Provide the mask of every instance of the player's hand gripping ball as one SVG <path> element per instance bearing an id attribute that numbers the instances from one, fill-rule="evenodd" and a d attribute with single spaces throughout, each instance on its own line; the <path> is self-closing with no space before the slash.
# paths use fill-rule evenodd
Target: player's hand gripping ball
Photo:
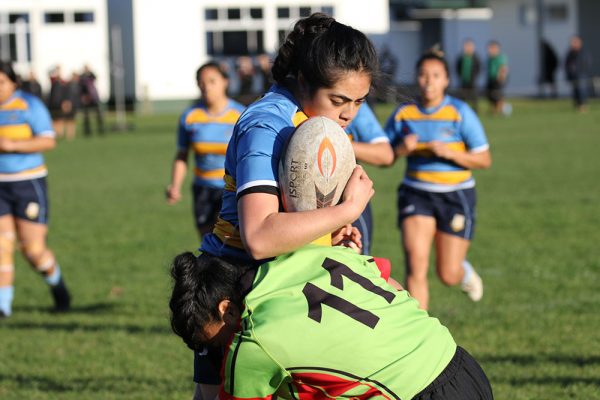
<path id="1" fill-rule="evenodd" d="M 284 209 L 289 212 L 298 211 L 304 211 L 336 205 L 339 201 L 349 178 L 356 165 L 356 161 L 351 142 L 344 130 L 335 122 L 325 117 L 313 117 L 302 123 L 291 136 L 279 164 L 279 183 Z"/>

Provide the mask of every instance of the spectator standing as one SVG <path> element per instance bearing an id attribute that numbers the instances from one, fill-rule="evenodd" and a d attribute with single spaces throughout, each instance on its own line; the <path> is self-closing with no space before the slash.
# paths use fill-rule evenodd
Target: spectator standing
<path id="1" fill-rule="evenodd" d="M 58 138 L 62 138 L 64 136 L 65 124 L 64 109 L 68 108 L 64 101 L 67 89 L 67 85 L 61 76 L 61 66 L 57 66 L 49 72 L 50 85 L 51 83 L 47 104 L 51 115 L 53 128 Z"/>
<path id="2" fill-rule="evenodd" d="M 548 41 L 542 39 L 541 44 L 540 53 L 542 58 L 540 65 L 540 95 L 545 98 L 546 88 L 550 89 L 550 95 L 553 99 L 557 97 L 557 90 L 555 78 L 556 70 L 558 66 L 558 57 L 554 49 Z"/>
<path id="3" fill-rule="evenodd" d="M 476 85 L 478 76 L 480 71 L 481 63 L 479 58 L 475 51 L 475 44 L 472 39 L 466 39 L 463 44 L 463 51 L 459 56 L 456 63 L 456 70 L 459 77 L 460 85 L 459 97 L 470 105 L 476 113 L 478 111 L 478 94 Z"/>
<path id="4" fill-rule="evenodd" d="M 504 88 L 508 75 L 508 61 L 506 56 L 501 51 L 500 44 L 496 41 L 489 41 L 487 48 L 488 55 L 487 66 L 487 95 L 492 107 L 492 113 L 495 115 L 499 115 L 505 113 L 504 102 Z"/>
<path id="5" fill-rule="evenodd" d="M 97 130 L 99 134 L 104 134 L 104 124 L 102 111 L 100 101 L 95 82 L 96 82 L 96 77 L 88 65 L 85 65 L 82 73 L 79 78 L 81 97 L 81 106 L 83 113 L 84 136 L 92 136 L 91 122 L 90 119 L 90 113 L 93 112 L 96 114 Z"/>
<path id="6" fill-rule="evenodd" d="M 579 36 L 575 35 L 571 38 L 569 49 L 566 56 L 565 65 L 566 78 L 571 83 L 572 89 L 572 97 L 576 110 L 580 112 L 585 112 L 587 109 L 587 99 L 586 86 L 588 69 L 590 62 L 588 55 L 584 52 L 582 39 Z"/>
<path id="7" fill-rule="evenodd" d="M 42 97 L 42 88 L 33 71 L 30 71 L 27 80 L 24 80 L 21 84 L 21 89 L 26 92 L 32 94 L 41 99 Z"/>
<path id="8" fill-rule="evenodd" d="M 76 72 L 72 72 L 71 78 L 66 84 L 62 105 L 65 127 L 65 135 L 67 140 L 74 140 L 76 135 L 76 118 L 78 110 L 80 106 L 80 87 L 79 76 Z"/>

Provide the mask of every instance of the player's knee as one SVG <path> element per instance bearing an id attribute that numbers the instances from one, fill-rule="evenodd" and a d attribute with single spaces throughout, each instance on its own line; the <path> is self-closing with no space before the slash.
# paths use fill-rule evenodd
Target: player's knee
<path id="1" fill-rule="evenodd" d="M 0 265 L 12 265 L 14 257 L 13 255 L 15 248 L 15 241 L 16 241 L 14 232 L 0 232 Z"/>
<path id="2" fill-rule="evenodd" d="M 55 265 L 53 253 L 45 246 L 45 243 L 38 241 L 35 242 L 31 241 L 32 242 L 23 243 L 21 246 L 22 253 L 31 265 L 33 267 L 40 272 L 45 272 L 51 269 Z"/>
<path id="3" fill-rule="evenodd" d="M 449 286 L 457 285 L 462 280 L 463 272 L 461 266 L 459 265 L 441 264 L 437 269 L 439 278 L 442 283 Z"/>

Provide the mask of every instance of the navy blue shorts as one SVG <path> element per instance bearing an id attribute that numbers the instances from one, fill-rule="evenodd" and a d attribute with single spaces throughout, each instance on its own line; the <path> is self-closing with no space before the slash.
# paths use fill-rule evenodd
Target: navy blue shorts
<path id="1" fill-rule="evenodd" d="M 491 386 L 488 379 L 480 365 L 477 362 L 466 350 L 458 346 L 456 350 L 455 354 L 450 362 L 438 377 L 422 391 L 412 398 L 414 400 L 493 400 L 493 394 Z"/>
<path id="2" fill-rule="evenodd" d="M 46 177 L 36 179 L 12 182 L 0 182 L 0 216 L 11 215 L 17 218 L 29 221 L 43 224 L 47 224 L 48 218 L 48 202 Z"/>
<path id="3" fill-rule="evenodd" d="M 199 230 L 207 226 L 211 227 L 215 224 L 221 208 L 223 190 L 218 188 L 213 188 L 205 186 L 193 185 L 193 195 L 194 199 L 193 203 L 195 220 L 196 225 Z"/>
<path id="4" fill-rule="evenodd" d="M 360 215 L 359 219 L 355 221 L 352 225 L 358 229 L 362 236 L 362 243 L 363 247 L 362 254 L 365 255 L 370 255 L 371 247 L 373 240 L 372 231 L 373 233 L 373 224 L 372 213 L 370 204 L 369 202 L 361 215 Z"/>
<path id="5" fill-rule="evenodd" d="M 405 185 L 401 185 L 398 190 L 397 205 L 398 203 L 398 224 L 401 229 L 403 219 L 416 215 L 430 216 L 436 219 L 437 230 L 469 240 L 473 239 L 475 224 L 475 216 L 476 196 L 475 189 L 473 188 L 441 193 L 424 191 Z"/>

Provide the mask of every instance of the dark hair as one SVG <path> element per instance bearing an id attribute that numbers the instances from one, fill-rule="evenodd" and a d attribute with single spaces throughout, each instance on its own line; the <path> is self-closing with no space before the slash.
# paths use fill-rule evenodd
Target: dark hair
<path id="1" fill-rule="evenodd" d="M 171 326 L 174 333 L 181 337 L 189 348 L 195 350 L 201 348 L 203 335 L 199 335 L 206 324 L 220 320 L 220 314 L 218 308 L 220 301 L 228 299 L 241 308 L 243 294 L 240 285 L 240 277 L 249 269 L 244 265 L 230 262 L 204 253 L 197 257 L 188 251 L 175 257 L 172 264 L 171 273 L 174 283 L 172 294 L 169 304 L 171 311 Z"/>
<path id="2" fill-rule="evenodd" d="M 416 68 L 417 72 L 419 71 L 425 61 L 432 60 L 436 60 L 442 63 L 449 79 L 450 73 L 448 63 L 444 57 L 444 53 L 440 50 L 436 48 L 432 48 L 421 55 L 416 64 Z"/>
<path id="3" fill-rule="evenodd" d="M 284 84 L 289 77 L 297 78 L 301 73 L 311 94 L 321 87 L 332 87 L 343 73 L 349 71 L 365 72 L 370 75 L 373 82 L 378 80 L 378 59 L 374 46 L 363 33 L 353 28 L 338 22 L 333 18 L 321 13 L 315 13 L 308 17 L 300 20 L 295 24 L 293 31 L 288 34 L 275 59 L 272 69 L 273 78 L 279 84 Z"/>
<path id="4" fill-rule="evenodd" d="M 229 79 L 229 77 L 227 73 L 220 64 L 214 61 L 209 61 L 198 68 L 196 72 L 196 81 L 199 81 L 201 73 L 207 68 L 213 68 L 217 70 L 224 79 Z"/>
<path id="5" fill-rule="evenodd" d="M 4 61 L 0 61 L 0 72 L 3 73 L 8 76 L 8 77 L 13 83 L 18 84 L 18 78 L 12 66 L 11 62 Z"/>

